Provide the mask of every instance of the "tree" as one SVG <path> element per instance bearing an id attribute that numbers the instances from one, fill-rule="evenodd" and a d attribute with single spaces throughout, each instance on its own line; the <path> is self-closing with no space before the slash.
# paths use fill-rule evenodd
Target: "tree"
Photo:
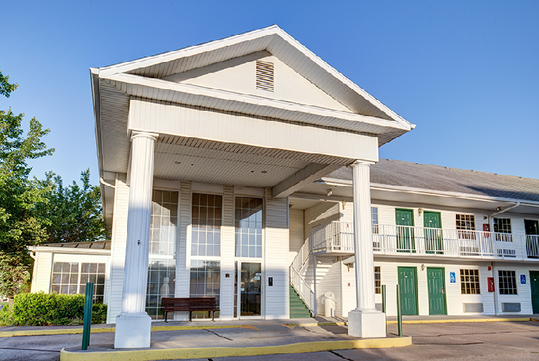
<path id="1" fill-rule="evenodd" d="M 28 160 L 51 155 L 55 149 L 48 149 L 45 143 L 41 141 L 42 137 L 49 133 L 34 117 L 30 121 L 29 130 L 25 136 L 22 126 L 23 114 L 15 115 L 10 109 L 6 111 L 0 110 L 0 293 L 12 298 L 23 280 L 29 277 L 32 261 L 27 250 L 27 246 L 40 243 L 47 239 L 47 232 L 43 225 L 49 221 L 36 214 L 36 207 L 45 202 L 44 191 L 36 187 L 28 178 L 31 168 L 27 165 Z M 8 82 L 9 78 L 0 72 L 0 93 L 8 98 L 17 86 Z"/>
<path id="2" fill-rule="evenodd" d="M 105 227 L 103 216 L 100 191 L 99 187 L 90 185 L 90 173 L 89 169 L 80 173 L 81 187 L 74 181 L 70 186 L 64 187 L 62 178 L 51 172 L 47 173 L 45 181 L 38 181 L 38 187 L 42 190 L 47 202 L 39 205 L 38 212 L 41 218 L 50 221 L 45 224 L 45 229 L 47 233 L 47 242 L 52 243 L 97 241 L 107 239 L 108 233 Z"/>

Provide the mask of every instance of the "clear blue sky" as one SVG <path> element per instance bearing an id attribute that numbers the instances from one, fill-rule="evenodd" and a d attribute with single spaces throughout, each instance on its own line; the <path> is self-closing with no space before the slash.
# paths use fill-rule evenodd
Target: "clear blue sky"
<path id="1" fill-rule="evenodd" d="M 98 183 L 98 175 L 89 68 L 104 66 L 181 48 L 276 24 L 338 70 L 410 122 L 417 124 L 417 129 L 380 148 L 380 157 L 535 178 L 539 177 L 539 1 L 254 1 L 64 1 L 32 1 L 16 0 L 2 3 L 2 30 L 0 34 L 0 69 L 20 86 L 10 99 L 0 98 L 0 109 L 12 108 L 14 112 L 25 112 L 27 121 L 33 115 L 52 132 L 44 139 L 50 147 L 57 148 L 54 156 L 32 162 L 33 174 L 42 179 L 45 171 L 52 170 L 67 181 L 78 180 L 81 171 L 90 167 L 94 185 Z"/>

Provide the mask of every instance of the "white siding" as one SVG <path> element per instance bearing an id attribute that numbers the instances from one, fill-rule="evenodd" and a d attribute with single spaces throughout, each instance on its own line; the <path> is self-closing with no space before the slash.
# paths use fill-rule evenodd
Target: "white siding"
<path id="1" fill-rule="evenodd" d="M 125 176 L 116 178 L 114 200 L 114 214 L 112 227 L 111 244 L 110 273 L 110 282 L 108 300 L 107 323 L 115 323 L 116 317 L 121 313 L 123 288 L 125 258 L 127 231 L 127 218 L 129 198 L 129 188 L 125 182 Z"/>
<path id="2" fill-rule="evenodd" d="M 265 290 L 265 317 L 268 319 L 289 318 L 289 292 L 288 287 L 289 283 L 288 266 L 289 235 L 288 222 L 288 198 L 272 198 L 272 193 L 271 188 L 267 188 L 265 202 L 265 250 L 264 254 L 265 258 L 265 287 L 262 288 Z M 273 277 L 274 282 L 272 287 L 267 286 L 268 282 L 268 277 Z"/>
<path id="3" fill-rule="evenodd" d="M 302 247 L 305 241 L 304 232 L 304 210 L 289 209 L 289 236 L 290 240 L 289 251 L 289 263 L 290 265 L 297 254 L 298 250 Z"/>
<path id="4" fill-rule="evenodd" d="M 181 182 L 179 199 L 179 244 L 177 248 L 177 260 L 175 297 L 189 297 L 190 266 L 187 254 L 191 248 L 190 242 L 191 240 L 191 202 L 192 198 L 191 193 L 191 182 Z M 188 312 L 174 312 L 174 320 L 188 320 Z"/>
<path id="5" fill-rule="evenodd" d="M 46 293 L 50 292 L 51 277 L 52 263 L 52 253 L 48 252 L 36 252 L 36 257 L 34 265 L 32 281 L 31 292 L 34 293 L 42 291 Z"/>
<path id="6" fill-rule="evenodd" d="M 235 208 L 234 193 L 234 187 L 229 186 L 225 186 L 223 198 L 223 217 L 221 239 L 221 281 L 220 304 L 220 320 L 232 319 L 234 315 L 234 280 L 235 270 L 234 266 L 235 248 L 235 236 L 234 213 Z M 225 278 L 227 272 L 231 277 Z"/>
<path id="7" fill-rule="evenodd" d="M 335 202 L 321 202 L 316 205 L 305 210 L 304 216 L 305 224 L 304 230 L 305 230 L 304 236 L 306 240 L 310 239 L 311 233 L 312 228 L 316 227 L 316 226 L 328 223 L 332 221 L 338 221 L 340 218 L 339 203 Z"/>
<path id="8" fill-rule="evenodd" d="M 335 316 L 339 317 L 343 316 L 342 311 L 342 290 L 341 288 L 342 280 L 341 276 L 342 272 L 341 266 L 342 262 L 338 261 L 331 264 L 325 276 L 317 285 L 317 310 L 319 315 L 324 315 L 327 317 L 331 317 L 331 315 L 325 315 L 325 309 L 324 298 L 326 292 L 330 291 L 334 293 L 336 302 Z M 317 258 L 317 260 L 322 260 L 322 258 Z"/>

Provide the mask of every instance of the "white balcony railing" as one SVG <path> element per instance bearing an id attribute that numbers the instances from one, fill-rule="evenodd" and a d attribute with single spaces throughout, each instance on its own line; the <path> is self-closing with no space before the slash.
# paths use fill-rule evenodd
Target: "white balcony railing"
<path id="1" fill-rule="evenodd" d="M 436 228 L 389 225 L 373 225 L 373 249 L 376 254 L 384 254 L 437 255 L 453 257 L 474 257 L 500 259 L 539 259 L 539 236 L 508 233 L 503 233 Z M 316 253 L 348 253 L 353 254 L 354 250 L 353 235 L 353 224 L 346 222 L 332 222 L 327 224 L 316 227 L 312 230 L 312 251 Z"/>

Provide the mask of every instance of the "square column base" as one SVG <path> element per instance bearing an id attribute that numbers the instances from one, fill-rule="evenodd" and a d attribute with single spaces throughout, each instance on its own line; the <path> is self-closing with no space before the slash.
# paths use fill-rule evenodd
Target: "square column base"
<path id="1" fill-rule="evenodd" d="M 144 312 L 142 313 L 122 313 L 116 317 L 114 348 L 120 349 L 121 348 L 150 348 L 151 324 L 151 317 Z"/>
<path id="2" fill-rule="evenodd" d="M 349 336 L 365 338 L 382 337 L 386 337 L 386 315 L 380 311 L 374 310 L 353 310 L 348 313 L 348 334 Z"/>

